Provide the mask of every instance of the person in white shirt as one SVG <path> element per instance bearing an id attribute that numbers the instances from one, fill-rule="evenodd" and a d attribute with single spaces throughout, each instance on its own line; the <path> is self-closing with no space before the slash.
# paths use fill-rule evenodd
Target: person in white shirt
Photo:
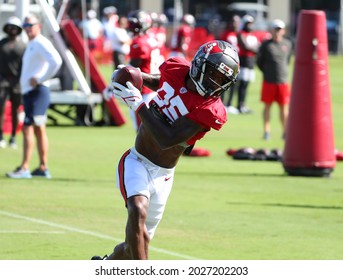
<path id="1" fill-rule="evenodd" d="M 24 140 L 23 143 L 23 159 L 21 165 L 12 172 L 6 173 L 7 177 L 14 178 L 30 178 L 33 176 L 38 176 L 48 178 L 52 178 L 48 169 L 48 139 L 46 131 L 47 110 L 50 103 L 50 92 L 47 86 L 47 80 L 52 78 L 57 72 L 62 64 L 62 60 L 59 54 L 50 41 L 41 34 L 41 24 L 35 15 L 30 15 L 24 18 L 23 29 L 26 31 L 29 41 L 23 56 L 22 65 L 22 70 L 20 80 L 25 115 L 23 131 Z M 29 164 L 31 159 L 34 147 L 34 136 L 36 138 L 40 164 L 31 174 Z"/>
<path id="2" fill-rule="evenodd" d="M 129 34 L 127 30 L 128 26 L 128 21 L 127 17 L 123 16 L 121 16 L 118 21 L 118 26 L 114 28 L 112 33 L 108 35 L 111 45 L 113 52 L 113 61 L 115 70 L 120 64 L 127 64 L 127 56 L 130 52 L 131 36 L 130 38 Z"/>
<path id="3" fill-rule="evenodd" d="M 103 14 L 102 23 L 104 31 L 104 36 L 107 38 L 113 31 L 116 26 L 118 26 L 118 21 L 119 17 L 117 13 L 117 8 L 113 6 L 108 6 L 103 9 Z"/>
<path id="4" fill-rule="evenodd" d="M 87 18 L 81 21 L 79 25 L 79 28 L 81 32 L 85 37 L 88 41 L 88 46 L 90 51 L 93 51 L 97 49 L 101 49 L 101 44 L 102 44 L 100 39 L 102 39 L 104 34 L 104 28 L 101 22 L 97 17 L 97 13 L 93 10 L 88 10 L 87 13 Z"/>

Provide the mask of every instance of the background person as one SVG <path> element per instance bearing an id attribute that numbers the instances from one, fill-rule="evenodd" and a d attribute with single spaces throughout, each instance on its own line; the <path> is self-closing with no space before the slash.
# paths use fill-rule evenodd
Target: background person
<path id="1" fill-rule="evenodd" d="M 30 15 L 24 18 L 23 27 L 27 34 L 29 42 L 23 56 L 22 67 L 22 73 L 20 79 L 21 90 L 23 95 L 23 100 L 25 116 L 23 131 L 24 140 L 23 143 L 23 159 L 21 165 L 12 172 L 5 174 L 11 178 L 30 178 L 33 176 L 38 176 L 48 178 L 52 178 L 48 169 L 48 139 L 46 131 L 47 110 L 50 102 L 50 93 L 49 89 L 46 85 L 46 81 L 54 76 L 62 64 L 62 60 L 59 54 L 49 40 L 41 34 L 41 24 L 35 15 Z M 34 146 L 34 136 L 36 139 L 39 157 L 39 166 L 30 174 L 29 165 L 32 155 Z"/>
<path id="2" fill-rule="evenodd" d="M 114 6 L 108 6 L 103 9 L 103 14 L 102 23 L 104 31 L 104 37 L 106 38 L 112 33 L 114 28 L 118 25 L 118 21 L 119 17 L 117 13 L 117 8 Z"/>
<path id="3" fill-rule="evenodd" d="M 125 202 L 128 215 L 125 241 L 115 247 L 113 253 L 103 258 L 95 256 L 91 259 L 148 259 L 149 244 L 162 217 L 173 182 L 175 169 L 180 157 L 212 129 L 220 130 L 227 120 L 226 110 L 219 96 L 234 83 L 239 70 L 239 60 L 237 52 L 225 41 L 210 41 L 199 48 L 191 64 L 186 59 L 178 57 L 171 58 L 161 65 L 159 74 L 151 75 L 142 73 L 144 83 L 158 93 L 150 103 L 149 109 L 142 98 L 142 93 L 129 82 L 126 87 L 116 83 L 112 83 L 114 94 L 123 99 L 130 108 L 138 113 L 142 121 L 136 137 L 135 145 L 125 153 L 120 160 L 117 172 L 117 183 Z"/>
<path id="4" fill-rule="evenodd" d="M 21 98 L 20 85 L 19 81 L 20 77 L 22 62 L 22 57 L 25 50 L 25 43 L 21 40 L 20 35 L 22 31 L 21 22 L 19 18 L 15 17 L 9 17 L 3 27 L 3 31 L 8 35 L 0 41 L 0 148 L 5 148 L 7 144 L 3 137 L 3 130 L 5 107 L 8 98 L 11 102 L 11 111 L 12 127 L 11 136 L 9 142 L 9 146 L 13 148 L 17 148 L 16 139 L 16 135 L 18 124 L 18 113 L 21 102 Z"/>
<path id="5" fill-rule="evenodd" d="M 166 44 L 167 40 L 167 31 L 166 26 L 168 22 L 168 19 L 165 14 L 161 13 L 162 14 L 155 13 L 157 12 L 151 12 L 150 15 L 152 19 L 152 26 L 148 31 L 149 36 L 153 37 L 156 41 L 159 49 L 160 51 L 160 60 L 159 65 L 161 65 L 166 59 L 168 55 L 167 54 L 167 48 Z"/>
<path id="6" fill-rule="evenodd" d="M 104 33 L 104 29 L 103 25 L 99 19 L 97 19 L 97 13 L 93 10 L 92 9 L 87 11 L 86 19 L 84 19 L 80 22 L 78 27 L 79 27 L 81 34 L 84 34 L 86 39 L 88 40 L 88 46 L 90 51 L 93 52 L 102 49 L 102 41 Z"/>
<path id="7" fill-rule="evenodd" d="M 288 115 L 288 107 L 290 100 L 290 93 L 288 81 L 288 72 L 290 59 L 292 51 L 292 44 L 288 39 L 284 38 L 285 32 L 285 23 L 281 20 L 277 19 L 272 22 L 272 38 L 263 42 L 259 50 L 257 57 L 257 64 L 263 75 L 263 81 L 261 93 L 261 100 L 264 104 L 263 115 L 263 138 L 267 141 L 270 137 L 270 116 L 272 103 L 275 102 L 279 105 L 279 116 L 282 127 L 283 137 L 285 132 Z"/>
<path id="8" fill-rule="evenodd" d="M 130 51 L 131 38 L 129 35 L 127 30 L 128 26 L 128 21 L 127 17 L 123 16 L 120 16 L 118 22 L 118 26 L 113 29 L 112 33 L 109 33 L 108 36 L 112 50 L 112 56 L 114 65 L 114 69 L 117 69 L 118 65 L 125 64 L 127 64 L 127 56 L 129 55 Z"/>
<path id="9" fill-rule="evenodd" d="M 259 46 L 259 42 L 257 37 L 252 33 L 253 29 L 254 22 L 254 18 L 249 15 L 245 15 L 242 19 L 242 28 L 237 36 L 238 40 L 239 53 L 241 64 L 241 71 L 238 77 L 239 82 L 238 89 L 238 103 L 237 108 L 241 114 L 251 113 L 250 107 L 249 109 L 246 104 L 246 100 L 248 92 L 248 87 L 249 83 L 255 80 L 255 70 L 254 70 L 256 54 L 257 54 Z"/>
<path id="10" fill-rule="evenodd" d="M 196 23 L 194 16 L 190 14 L 184 14 L 181 20 L 181 25 L 174 32 L 171 39 L 171 51 L 169 55 L 169 57 L 176 56 L 187 58 L 187 53 L 191 42 L 192 34 L 193 31 Z"/>
<path id="11" fill-rule="evenodd" d="M 221 40 L 227 41 L 229 43 L 239 51 L 237 34 L 238 34 L 241 22 L 241 18 L 237 15 L 233 15 L 228 22 L 227 28 L 221 36 Z M 232 102 L 234 95 L 235 90 L 235 86 L 234 85 L 230 87 L 229 91 L 222 95 L 221 97 L 223 102 L 226 107 L 228 113 L 235 114 L 239 114 L 239 110 L 233 106 L 232 107 Z"/>

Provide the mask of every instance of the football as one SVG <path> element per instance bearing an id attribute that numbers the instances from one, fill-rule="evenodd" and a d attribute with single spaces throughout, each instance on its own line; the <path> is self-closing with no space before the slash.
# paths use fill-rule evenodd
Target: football
<path id="1" fill-rule="evenodd" d="M 140 90 L 141 90 L 143 85 L 143 81 L 140 69 L 137 68 L 129 65 L 126 66 L 117 70 L 112 78 L 112 82 L 116 82 L 122 85 L 126 86 L 126 82 L 131 82 L 134 86 Z"/>

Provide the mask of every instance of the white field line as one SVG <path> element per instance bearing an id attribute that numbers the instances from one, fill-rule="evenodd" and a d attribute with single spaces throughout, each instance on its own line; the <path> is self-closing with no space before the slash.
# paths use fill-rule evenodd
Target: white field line
<path id="1" fill-rule="evenodd" d="M 64 234 L 67 232 L 63 231 L 42 231 L 24 230 L 0 230 L 0 234 Z"/>
<path id="2" fill-rule="evenodd" d="M 119 243 L 123 241 L 122 239 L 99 233 L 80 229 L 77 228 L 51 222 L 38 219 L 25 216 L 5 211 L 0 210 L 0 215 L 23 220 L 38 224 L 46 225 L 52 227 L 62 229 L 68 231 L 87 235 L 92 236 L 103 239 L 111 240 Z M 154 247 L 153 246 L 149 246 L 149 250 L 184 259 L 189 260 L 198 260 L 198 259 L 194 257 L 163 249 Z"/>

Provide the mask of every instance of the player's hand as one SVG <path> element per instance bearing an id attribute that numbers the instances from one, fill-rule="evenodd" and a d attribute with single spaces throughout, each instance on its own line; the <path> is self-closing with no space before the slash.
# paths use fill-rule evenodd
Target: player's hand
<path id="1" fill-rule="evenodd" d="M 113 92 L 117 97 L 121 99 L 126 103 L 129 108 L 135 111 L 138 111 L 144 103 L 141 93 L 131 82 L 126 82 L 126 87 L 116 82 L 112 82 L 111 84 L 113 88 Z"/>

